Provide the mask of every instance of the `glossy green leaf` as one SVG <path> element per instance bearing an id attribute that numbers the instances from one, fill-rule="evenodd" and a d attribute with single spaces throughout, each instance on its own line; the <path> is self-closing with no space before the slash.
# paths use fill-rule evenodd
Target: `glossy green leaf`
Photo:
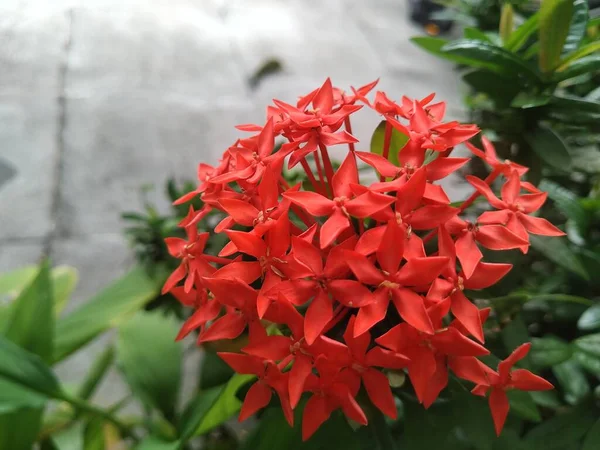
<path id="1" fill-rule="evenodd" d="M 526 420 L 537 422 L 541 421 L 541 416 L 537 406 L 529 392 L 517 390 L 512 390 L 507 393 L 511 408 L 511 412 Z"/>
<path id="2" fill-rule="evenodd" d="M 600 332 L 595 334 L 587 335 L 577 339 L 573 341 L 573 345 L 579 350 L 583 352 L 594 356 L 600 359 Z"/>
<path id="3" fill-rule="evenodd" d="M 576 254 L 574 254 L 567 244 L 565 238 L 550 237 L 542 236 L 530 236 L 530 242 L 533 248 L 544 255 L 550 260 L 569 271 L 578 275 L 584 279 L 589 279 L 587 272 Z"/>
<path id="4" fill-rule="evenodd" d="M 592 353 L 583 352 L 576 348 L 573 355 L 573 359 L 585 370 L 600 379 L 600 358 L 596 355 Z"/>
<path id="5" fill-rule="evenodd" d="M 586 331 L 590 331 L 600 329 L 600 303 L 597 303 L 586 310 L 579 319 L 577 325 L 580 330 Z"/>
<path id="6" fill-rule="evenodd" d="M 572 64 L 576 61 L 586 56 L 594 53 L 600 51 L 600 41 L 595 41 L 584 45 L 579 48 L 563 58 L 560 63 L 556 70 L 558 71 L 562 71 L 568 68 Z"/>
<path id="7" fill-rule="evenodd" d="M 54 356 L 54 361 L 60 361 L 74 352 L 108 329 L 121 325 L 158 294 L 160 290 L 160 277 L 150 278 L 142 267 L 137 266 L 125 275 L 103 290 L 82 306 L 68 315 L 58 320 L 56 327 L 56 340 Z"/>
<path id="8" fill-rule="evenodd" d="M 567 146 L 561 137 L 551 128 L 547 126 L 541 125 L 524 135 L 527 141 L 534 152 L 546 163 L 555 168 L 562 170 L 568 170 L 571 164 L 571 158 Z"/>
<path id="9" fill-rule="evenodd" d="M 560 408 L 564 405 L 559 398 L 556 389 L 551 391 L 533 391 L 529 393 L 536 404 L 545 408 L 556 409 Z"/>
<path id="10" fill-rule="evenodd" d="M 8 380 L 23 387 L 41 395 L 52 396 L 60 392 L 58 381 L 50 369 L 48 368 L 40 357 L 18 346 L 3 336 L 0 336 L 0 379 Z"/>
<path id="11" fill-rule="evenodd" d="M 591 390 L 586 376 L 575 360 L 568 360 L 553 367 L 552 370 L 560 385 L 564 394 L 564 398 L 566 402 L 572 405 L 577 404 L 589 394 Z"/>
<path id="12" fill-rule="evenodd" d="M 477 28 L 471 27 L 465 27 L 464 31 L 463 32 L 466 39 L 474 40 L 478 40 L 489 43 L 492 43 L 491 39 L 482 31 Z"/>
<path id="13" fill-rule="evenodd" d="M 529 297 L 528 298 L 529 301 L 535 301 L 558 302 L 571 303 L 575 305 L 590 306 L 594 303 L 587 298 L 564 294 L 537 294 Z"/>
<path id="14" fill-rule="evenodd" d="M 50 281 L 50 275 L 48 263 L 44 261 L 41 265 L 38 273 L 31 283 L 25 288 L 21 292 L 12 304 L 10 318 L 4 334 L 7 338 L 29 352 L 37 355 L 46 362 L 50 362 L 52 357 L 54 334 L 54 320 L 52 292 Z"/>
<path id="15" fill-rule="evenodd" d="M 539 185 L 539 189 L 548 193 L 548 197 L 553 201 L 556 207 L 566 219 L 570 219 L 575 223 L 580 234 L 584 236 L 587 232 L 589 225 L 590 219 L 587 213 L 581 204 L 577 195 L 560 185 L 550 180 L 544 179 Z"/>
<path id="16" fill-rule="evenodd" d="M 390 144 L 388 156 L 388 160 L 397 166 L 399 163 L 398 157 L 401 150 L 409 140 L 409 137 L 403 134 L 394 128 L 392 127 Z M 388 123 L 384 120 L 377 126 L 371 138 L 370 151 L 377 154 L 382 155 L 384 147 L 386 124 Z"/>
<path id="17" fill-rule="evenodd" d="M 224 387 L 215 401 L 202 419 L 195 433 L 197 435 L 204 434 L 221 424 L 232 417 L 240 410 L 242 403 L 236 396 L 237 391 L 244 385 L 255 377 L 251 375 L 245 375 L 235 374 Z"/>
<path id="18" fill-rule="evenodd" d="M 202 360 L 202 366 L 200 372 L 200 378 L 199 385 L 201 390 L 207 389 L 227 383 L 228 381 L 235 373 L 215 352 L 205 351 Z"/>
<path id="19" fill-rule="evenodd" d="M 117 362 L 133 392 L 148 406 L 159 409 L 167 419 L 174 417 L 181 382 L 182 364 L 182 345 L 174 340 L 180 328 L 178 322 L 170 317 L 165 317 L 162 313 L 158 312 L 140 312 L 128 321 L 119 327 L 116 349 Z"/>
<path id="20" fill-rule="evenodd" d="M 501 336 L 507 353 L 510 353 L 523 344 L 530 341 L 530 339 L 527 327 L 521 315 L 518 315 L 503 328 Z M 519 362 L 520 367 L 530 369 L 532 364 L 531 358 L 531 354 L 529 354 Z"/>
<path id="21" fill-rule="evenodd" d="M 508 77 L 514 79 L 520 76 L 534 82 L 539 82 L 540 78 L 536 71 L 530 67 L 527 63 L 518 56 L 504 49 L 494 45 L 478 41 L 462 39 L 452 42 L 442 47 L 442 51 L 450 55 L 467 58 L 474 61 L 468 64 L 471 67 L 483 68 Z"/>
<path id="22" fill-rule="evenodd" d="M 434 55 L 458 64 L 463 64 L 468 66 L 479 67 L 476 65 L 482 63 L 478 60 L 454 54 L 449 54 L 441 49 L 451 41 L 440 38 L 426 36 L 428 37 L 414 37 L 409 39 L 415 44 L 426 51 Z"/>
<path id="23" fill-rule="evenodd" d="M 573 0 L 573 12 L 568 34 L 563 49 L 563 53 L 567 54 L 577 49 L 581 43 L 585 35 L 589 16 L 588 0 Z"/>
<path id="24" fill-rule="evenodd" d="M 520 93 L 513 99 L 510 105 L 511 107 L 525 109 L 540 107 L 545 105 L 549 103 L 551 99 L 550 95 L 533 94 L 525 91 Z"/>
<path id="25" fill-rule="evenodd" d="M 426 411 L 421 404 L 406 401 L 403 402 L 405 415 L 404 427 L 404 431 L 399 448 L 409 450 L 414 450 L 443 448 L 448 440 L 448 437 L 455 425 L 454 410 L 451 404 L 433 405 Z"/>
<path id="26" fill-rule="evenodd" d="M 572 354 L 571 346 L 565 341 L 557 337 L 551 336 L 546 336 L 542 338 L 531 338 L 532 347 L 530 352 L 532 363 L 539 368 L 544 368 L 553 366 L 561 363 L 569 359 Z"/>
<path id="27" fill-rule="evenodd" d="M 532 35 L 539 29 L 539 12 L 537 12 L 530 16 L 527 20 L 511 33 L 510 38 L 505 42 L 504 47 L 507 51 L 516 52 L 522 48 L 530 37 Z"/>
<path id="28" fill-rule="evenodd" d="M 573 0 L 544 0 L 541 5 L 540 10 L 540 20 L 539 35 L 540 49 L 538 62 L 542 72 L 548 73 L 554 70 L 559 64 L 561 54 L 568 34 L 574 7 L 573 6 Z"/>
<path id="29" fill-rule="evenodd" d="M 587 432 L 595 422 L 594 408 L 587 404 L 583 404 L 564 413 L 555 416 L 545 421 L 527 433 L 525 438 L 525 442 L 530 445 L 533 450 L 559 450 L 572 449 L 576 448 L 578 442 Z"/>
<path id="30" fill-rule="evenodd" d="M 483 93 L 493 100 L 496 105 L 500 107 L 510 105 L 511 101 L 519 92 L 521 88 L 518 84 L 513 82 L 508 78 L 499 74 L 485 70 L 473 70 L 463 75 L 462 79 L 467 84 L 477 93 Z"/>
<path id="31" fill-rule="evenodd" d="M 582 444 L 581 450 L 596 450 L 600 449 L 600 418 L 595 423 L 589 430 L 586 435 L 583 441 L 583 446 Z"/>
<path id="32" fill-rule="evenodd" d="M 594 55 L 586 56 L 573 62 L 562 70 L 560 71 L 556 71 L 553 77 L 553 81 L 559 82 L 585 74 L 590 74 L 594 73 L 600 69 L 600 55 Z"/>

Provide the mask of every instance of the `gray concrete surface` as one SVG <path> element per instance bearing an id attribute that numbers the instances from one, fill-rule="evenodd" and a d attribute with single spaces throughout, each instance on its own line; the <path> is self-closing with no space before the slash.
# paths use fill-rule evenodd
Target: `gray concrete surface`
<path id="1" fill-rule="evenodd" d="M 339 87 L 358 86 L 380 77 L 380 86 L 393 96 L 424 96 L 433 91 L 449 103 L 450 116 L 460 116 L 460 92 L 450 66 L 418 50 L 407 39 L 423 32 L 407 21 L 406 0 L 79 0 L 1 0 L 0 5 L 0 158 L 17 169 L 17 175 L 0 188 L 0 272 L 36 261 L 45 249 L 58 264 L 71 264 L 79 269 L 81 280 L 72 303 L 78 305 L 134 262 L 121 233 L 120 212 L 139 207 L 139 186 L 153 183 L 161 187 L 167 176 L 194 178 L 196 165 L 201 159 L 213 162 L 238 135 L 234 124 L 261 121 L 268 102 L 274 97 L 290 101 L 320 85 L 328 75 Z M 282 60 L 284 72 L 264 80 L 255 91 L 250 89 L 246 80 L 268 57 Z M 75 382 L 98 350 L 98 345 L 78 354 L 59 370 L 64 379 Z M 368 145 L 370 132 L 379 119 L 372 114 L 354 124 L 356 135 Z M 109 403 L 121 396 L 123 388 L 113 382 L 103 387 L 102 402 Z"/>

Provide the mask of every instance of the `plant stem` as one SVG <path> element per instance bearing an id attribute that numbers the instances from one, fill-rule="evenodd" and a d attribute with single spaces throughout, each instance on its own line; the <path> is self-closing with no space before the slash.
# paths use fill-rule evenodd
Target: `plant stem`
<path id="1" fill-rule="evenodd" d="M 300 162 L 306 174 L 308 179 L 316 192 L 322 194 L 320 195 L 325 195 L 325 193 L 321 192 L 320 187 L 320 186 L 315 178 L 309 165 L 305 158 L 303 158 Z"/>
<path id="2" fill-rule="evenodd" d="M 346 131 L 350 134 L 352 134 L 352 130 L 350 118 L 351 117 L 347 116 L 344 121 Z M 356 155 L 354 155 L 355 150 L 355 146 L 353 142 L 349 142 L 348 145 L 350 151 L 350 153 L 351 151 L 356 159 Z"/>
<path id="3" fill-rule="evenodd" d="M 392 126 L 387 120 L 385 129 L 383 149 L 382 156 L 387 160 L 389 156 L 390 144 L 391 146 L 392 130 L 393 132 Z M 385 181 L 385 177 L 382 175 L 380 175 L 380 180 L 381 182 Z"/>
<path id="4" fill-rule="evenodd" d="M 334 172 L 332 164 L 328 154 L 327 147 L 323 144 L 319 144 L 319 146 L 323 160 L 328 184 L 333 197 L 335 194 L 333 188 L 332 181 Z"/>
<path id="5" fill-rule="evenodd" d="M 324 178 L 321 162 L 319 155 L 319 152 L 315 151 L 313 155 L 314 155 L 315 165 L 316 163 L 317 170 L 322 191 L 327 194 L 327 189 L 325 183 L 325 176 Z"/>
<path id="6" fill-rule="evenodd" d="M 115 417 L 109 412 L 102 409 L 79 398 L 75 397 L 63 392 L 57 395 L 57 398 L 70 404 L 77 409 L 103 419 L 108 422 L 112 423 L 120 431 L 123 436 L 128 437 L 135 441 L 137 444 L 138 439 L 132 432 L 129 426 L 128 426 Z"/>

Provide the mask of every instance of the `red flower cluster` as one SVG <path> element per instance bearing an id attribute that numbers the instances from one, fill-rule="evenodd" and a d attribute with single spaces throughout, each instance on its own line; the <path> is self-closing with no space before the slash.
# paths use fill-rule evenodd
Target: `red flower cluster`
<path id="1" fill-rule="evenodd" d="M 498 434 L 509 410 L 506 389 L 538 390 L 552 388 L 548 382 L 512 365 L 526 353 L 529 347 L 520 347 L 493 372 L 476 357 L 490 353 L 484 346 L 483 325 L 491 311 L 478 309 L 463 292 L 493 286 L 511 269 L 511 264 L 483 263 L 479 245 L 491 250 L 528 249 L 528 233 L 556 236 L 564 234 L 546 220 L 530 215 L 541 207 L 547 196 L 521 178 L 528 169 L 509 161 L 499 161 L 490 142 L 484 139 L 485 152 L 467 144 L 473 153 L 492 167 L 488 178 L 466 177 L 476 190 L 470 198 L 455 208 L 438 181 L 459 170 L 469 159 L 449 156 L 455 146 L 478 134 L 477 126 L 443 121 L 445 103 L 432 103 L 433 95 L 416 102 L 405 97 L 398 104 L 379 91 L 372 102 L 366 98 L 377 82 L 354 90 L 351 96 L 332 86 L 329 78 L 320 88 L 299 99 L 295 106 L 277 100 L 269 107 L 266 125 L 241 125 L 238 129 L 255 133 L 227 148 L 217 168 L 202 163 L 198 169 L 199 187 L 179 200 L 180 204 L 200 195 L 205 207 L 189 213 L 183 223 L 188 239 L 167 238 L 169 252 L 182 261 L 163 287 L 195 311 L 180 331 L 179 339 L 199 329 L 198 343 L 236 338 L 247 330 L 250 343 L 239 353 L 219 354 L 237 372 L 258 377 L 245 398 L 240 420 L 266 406 L 275 392 L 290 425 L 302 394 L 310 394 L 303 415 L 303 436 L 306 440 L 338 407 L 355 422 L 366 425 L 367 419 L 356 397 L 362 385 L 371 402 L 389 417 L 396 418 L 396 408 L 386 371 L 406 369 L 418 400 L 429 408 L 447 384 L 449 373 L 475 383 L 474 395 L 487 394 Z M 380 113 L 386 122 L 382 155 L 354 150 L 358 140 L 352 135 L 350 117 L 364 105 Z M 197 222 L 213 208 L 226 214 L 214 231 L 227 234 L 228 242 L 217 257 L 204 252 L 210 233 L 197 233 Z M 287 185 L 282 166 L 301 165 L 312 189 Z M 410 138 L 399 154 L 400 166 L 388 161 L 394 128 Z M 469 222 L 464 212 L 481 194 L 493 208 Z M 380 178 L 368 186 L 359 182 L 358 162 L 373 167 Z M 329 146 L 348 144 L 347 155 L 336 171 L 328 153 Z M 501 200 L 493 193 L 491 184 L 502 176 Z M 425 244 L 437 236 L 438 247 L 426 251 Z M 276 147 L 276 136 L 285 142 Z"/>

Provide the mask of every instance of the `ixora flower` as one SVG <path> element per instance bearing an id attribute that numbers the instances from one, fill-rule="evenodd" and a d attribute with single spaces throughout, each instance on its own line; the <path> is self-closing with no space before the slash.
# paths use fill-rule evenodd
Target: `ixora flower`
<path id="1" fill-rule="evenodd" d="M 277 398 L 290 425 L 304 395 L 303 438 L 307 440 L 336 409 L 361 425 L 369 420 L 363 409 L 366 401 L 393 419 L 397 410 L 385 371 L 406 370 L 417 398 L 427 409 L 447 386 L 450 374 L 473 384 L 474 395 L 487 396 L 498 435 L 510 409 L 506 391 L 513 389 L 529 391 L 552 389 L 552 385 L 528 371 L 512 367 L 528 353 L 529 345 L 520 346 L 493 371 L 478 358 L 487 354 L 484 330 L 490 309 L 479 309 L 470 297 L 472 292 L 495 284 L 510 271 L 512 265 L 485 262 L 480 246 L 492 251 L 515 249 L 527 252 L 530 233 L 557 237 L 564 233 L 545 220 L 531 215 L 543 205 L 547 196 L 524 179 L 527 168 L 508 161 L 500 162 L 491 143 L 483 137 L 484 151 L 468 144 L 472 153 L 490 166 L 490 175 L 484 180 L 469 175 L 466 180 L 476 189 L 466 201 L 453 205 L 439 181 L 458 171 L 469 159 L 451 157 L 452 150 L 478 133 L 477 126 L 443 121 L 445 103 L 432 103 L 433 94 L 419 101 L 404 97 L 397 103 L 381 91 L 371 101 L 367 97 L 378 83 L 371 83 L 346 94 L 328 81 L 292 105 L 276 100 L 268 109 L 265 125 L 240 125 L 237 129 L 247 133 L 226 149 L 217 168 L 200 163 L 197 188 L 176 201 L 181 204 L 200 196 L 205 205 L 199 210 L 191 209 L 181 225 L 187 238 L 168 238 L 169 253 L 182 261 L 163 288 L 195 311 L 183 326 L 178 339 L 197 331 L 199 342 L 235 339 L 246 332 L 248 344 L 238 353 L 220 353 L 223 360 L 239 373 L 256 375 L 256 380 L 247 393 L 240 416 L 242 421 Z M 385 129 L 381 154 L 360 151 L 361 142 L 352 134 L 351 116 L 364 107 L 384 117 Z M 215 208 L 225 216 L 214 231 L 225 244 L 217 255 L 206 254 L 205 247 L 214 234 L 197 232 L 198 220 Z M 307 181 L 290 186 L 283 171 L 285 167 L 302 167 Z M 349 148 L 337 170 L 330 160 L 329 147 L 342 145 Z M 467 211 L 477 197 L 487 202 L 488 210 L 477 216 Z M 360 182 L 359 163 L 374 171 L 370 184 Z M 392 133 L 400 131 L 408 139 L 402 148 L 392 148 Z M 391 162 L 390 154 L 397 155 L 398 166 Z M 493 192 L 499 184 L 500 198 Z"/>

